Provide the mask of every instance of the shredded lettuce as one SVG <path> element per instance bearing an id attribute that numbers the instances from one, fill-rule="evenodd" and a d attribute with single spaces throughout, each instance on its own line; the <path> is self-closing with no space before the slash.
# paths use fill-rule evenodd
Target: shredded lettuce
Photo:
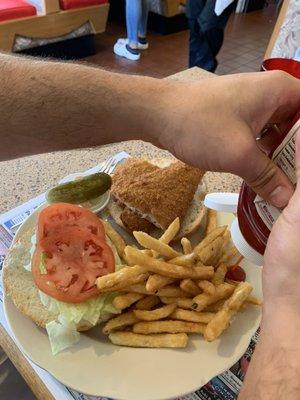
<path id="1" fill-rule="evenodd" d="M 52 321 L 45 326 L 48 334 L 53 355 L 73 345 L 79 340 L 80 336 L 76 329 L 81 323 L 86 323 L 95 326 L 99 321 L 104 321 L 112 314 L 121 312 L 112 305 L 112 300 L 118 294 L 114 293 L 109 293 L 87 300 L 84 302 L 76 304 L 62 302 L 54 299 L 39 290 L 40 299 L 43 305 L 51 312 L 58 314 L 57 321 Z"/>
<path id="2" fill-rule="evenodd" d="M 24 265 L 24 267 L 27 271 L 31 272 L 31 260 L 33 256 L 35 250 L 36 244 L 36 234 L 33 234 L 31 238 L 31 246 L 29 252 L 30 253 L 29 256 L 28 260 L 29 260 L 28 264 Z"/>
<path id="3" fill-rule="evenodd" d="M 61 351 L 66 349 L 75 344 L 80 340 L 80 333 L 76 329 L 76 324 L 64 321 L 62 317 L 57 321 L 52 321 L 46 325 L 46 330 L 48 334 L 52 352 L 53 355 L 55 355 Z"/>
<path id="4" fill-rule="evenodd" d="M 96 325 L 101 318 L 103 313 L 120 313 L 112 304 L 112 300 L 116 295 L 116 293 L 107 293 L 85 301 L 80 303 L 68 303 L 57 300 L 51 297 L 40 291 L 39 292 L 40 298 L 42 303 L 50 312 L 58 315 L 63 318 L 66 323 L 68 322 L 78 324 L 82 322 L 86 322 L 92 325 Z"/>

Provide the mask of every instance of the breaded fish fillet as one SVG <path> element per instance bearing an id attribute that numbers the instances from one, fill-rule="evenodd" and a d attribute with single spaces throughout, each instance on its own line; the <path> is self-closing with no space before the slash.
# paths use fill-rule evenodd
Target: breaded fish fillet
<path id="1" fill-rule="evenodd" d="M 136 213 L 130 210 L 129 208 L 125 207 L 120 216 L 120 218 L 123 224 L 127 230 L 131 232 L 136 231 L 142 231 L 147 233 L 151 233 L 156 227 L 149 221 L 136 214 Z"/>
<path id="2" fill-rule="evenodd" d="M 136 159 L 129 159 L 127 162 L 119 167 L 114 174 L 111 191 L 116 200 L 135 213 L 149 221 L 159 228 L 166 229 L 171 222 L 177 217 L 183 218 L 193 199 L 196 190 L 204 173 L 198 169 L 189 166 L 179 161 L 173 163 L 169 166 L 165 168 L 159 168 L 144 160 Z"/>

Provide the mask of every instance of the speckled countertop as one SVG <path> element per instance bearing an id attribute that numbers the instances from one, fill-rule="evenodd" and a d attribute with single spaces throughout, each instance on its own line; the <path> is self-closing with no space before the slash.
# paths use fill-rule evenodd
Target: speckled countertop
<path id="1" fill-rule="evenodd" d="M 168 153 L 142 141 L 128 141 L 94 148 L 50 153 L 48 154 L 38 155 L 2 162 L 0 162 L 1 179 L 0 186 L 0 214 L 7 211 L 38 195 L 57 183 L 59 179 L 70 173 L 82 171 L 98 164 L 117 152 L 124 151 L 128 152 L 131 156 L 167 156 Z M 237 177 L 229 174 L 213 173 L 207 173 L 206 178 L 208 185 L 209 191 L 238 191 L 240 186 L 241 180 Z M 198 68 L 194 68 L 174 75 L 169 78 L 184 80 L 197 80 L 210 77 L 211 74 Z"/>

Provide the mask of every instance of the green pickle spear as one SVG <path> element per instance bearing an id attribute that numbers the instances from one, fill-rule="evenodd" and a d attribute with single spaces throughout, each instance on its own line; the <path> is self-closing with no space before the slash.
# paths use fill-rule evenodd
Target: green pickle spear
<path id="1" fill-rule="evenodd" d="M 110 189 L 112 181 L 110 175 L 103 173 L 97 173 L 69 182 L 61 184 L 49 190 L 46 195 L 46 198 L 49 203 L 64 202 L 76 204 L 79 204 L 92 199 L 100 196 Z"/>

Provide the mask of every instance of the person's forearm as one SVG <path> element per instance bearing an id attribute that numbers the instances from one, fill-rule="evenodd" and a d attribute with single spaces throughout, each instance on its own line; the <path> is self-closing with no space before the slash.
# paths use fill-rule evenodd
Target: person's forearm
<path id="1" fill-rule="evenodd" d="M 115 74 L 91 67 L 69 63 L 58 63 L 41 61 L 0 54 L 0 131 L 1 137 L 0 160 L 36 153 L 91 146 L 135 138 L 141 138 L 155 142 L 163 123 L 160 113 L 168 99 L 168 90 L 172 82 L 143 77 Z"/>
<path id="2" fill-rule="evenodd" d="M 264 310 L 264 314 L 260 338 L 247 372 L 245 381 L 240 394 L 237 400 L 280 400 L 284 399 L 293 400 L 298 400 L 300 397 L 300 344 L 299 336 L 300 326 L 300 313 L 296 313 L 289 308 L 284 308 L 280 305 L 272 305 L 270 310 Z"/>

